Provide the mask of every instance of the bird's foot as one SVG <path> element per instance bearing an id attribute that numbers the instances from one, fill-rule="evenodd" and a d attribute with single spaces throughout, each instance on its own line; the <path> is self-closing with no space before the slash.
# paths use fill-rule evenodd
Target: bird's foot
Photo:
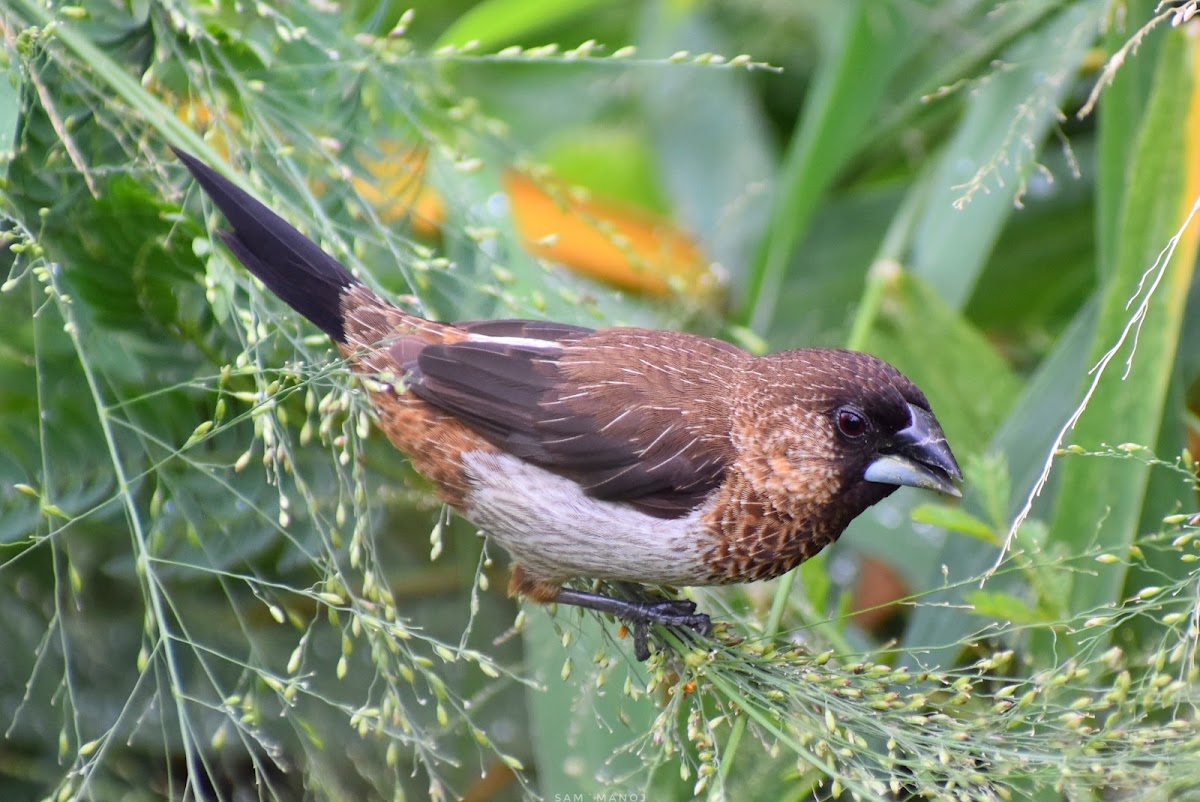
<path id="1" fill-rule="evenodd" d="M 690 629 L 705 637 L 712 632 L 712 621 L 708 615 L 696 613 L 696 604 L 689 600 L 641 601 L 627 601 L 606 596 L 563 588 L 559 591 L 554 600 L 558 602 L 609 613 L 630 625 L 634 636 L 634 651 L 636 658 L 643 661 L 649 658 L 648 634 L 650 625 L 657 624 L 677 630 Z"/>
<path id="2" fill-rule="evenodd" d="M 690 629 L 705 637 L 712 632 L 712 621 L 708 615 L 695 613 L 696 604 L 689 600 L 670 600 L 658 602 L 644 602 L 633 605 L 637 610 L 630 615 L 621 617 L 632 625 L 634 644 L 634 653 L 638 660 L 644 661 L 649 658 L 648 635 L 649 624 L 659 624 L 677 630 Z"/>

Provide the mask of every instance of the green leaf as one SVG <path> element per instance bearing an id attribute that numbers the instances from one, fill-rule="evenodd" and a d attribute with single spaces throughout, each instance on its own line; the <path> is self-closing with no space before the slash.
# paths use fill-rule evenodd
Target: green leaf
<path id="1" fill-rule="evenodd" d="M 884 185 L 857 186 L 838 194 L 831 194 L 813 215 L 811 227 L 804 237 L 784 282 L 779 289 L 778 308 L 788 313 L 775 315 L 765 334 L 775 348 L 807 346 L 839 346 L 862 347 L 862 342 L 847 343 L 852 322 L 849 315 L 860 302 L 867 280 L 867 267 L 877 258 L 880 241 L 891 226 L 901 200 L 903 186 L 894 182 Z"/>
<path id="2" fill-rule="evenodd" d="M 1012 484 L 1008 465 L 1003 456 L 992 450 L 982 455 L 969 457 L 963 470 L 967 481 L 977 492 L 976 503 L 985 513 L 985 519 L 992 528 L 999 530 L 1006 529 L 1008 521 L 1008 507 L 1010 503 Z"/>
<path id="3" fill-rule="evenodd" d="M 1096 149 L 1090 139 L 1074 138 L 1069 155 L 1056 147 L 1048 147 L 1038 159 L 1047 172 L 1034 176 L 1023 210 L 1011 215 L 1006 207 L 997 208 L 997 213 L 1008 217 L 983 271 L 976 280 L 964 314 L 1003 345 L 1007 345 L 1017 365 L 1042 357 L 1053 341 L 1068 326 L 1077 310 L 1088 301 L 1096 285 Z"/>
<path id="4" fill-rule="evenodd" d="M 1003 55 L 1002 62 L 1010 67 L 988 77 L 971 95 L 966 116 L 935 166 L 925 214 L 918 224 L 912 255 L 912 269 L 931 283 L 952 308 L 964 307 L 1003 227 L 1036 162 L 1042 140 L 1059 119 L 1059 107 L 1094 37 L 1103 2 L 1072 3 L 1039 30 L 1023 37 Z"/>
<path id="5" fill-rule="evenodd" d="M 1008 593 L 977 590 L 966 594 L 966 600 L 970 607 L 973 615 L 1002 620 L 1022 625 L 1043 624 L 1050 622 L 1054 619 L 1017 596 Z"/>
<path id="6" fill-rule="evenodd" d="M 993 546 L 999 546 L 1001 541 L 988 524 L 960 507 L 941 504 L 927 504 L 919 504 L 912 512 L 912 519 L 916 522 L 940 527 L 948 531 L 969 536 L 983 541 Z"/>
<path id="7" fill-rule="evenodd" d="M 808 598 L 808 602 L 812 609 L 818 615 L 832 615 L 832 602 L 836 599 L 831 578 L 828 569 L 828 559 L 823 553 L 803 562 L 798 570 L 802 583 L 803 589 Z"/>
<path id="8" fill-rule="evenodd" d="M 1109 86 L 1104 90 L 1098 110 L 1097 203 L 1097 272 L 1103 276 L 1110 276 L 1116 268 L 1121 212 L 1130 176 L 1132 153 L 1138 134 L 1138 123 L 1143 117 L 1147 100 L 1152 89 L 1155 59 L 1163 37 L 1155 32 L 1138 46 L 1135 58 L 1126 58 Z M 1148 19 L 1158 4 L 1157 0 L 1130 0 L 1125 11 L 1131 19 Z M 1127 32 L 1118 30 L 1117 26 L 1109 26 L 1106 40 L 1110 53 L 1125 45 Z"/>
<path id="9" fill-rule="evenodd" d="M 0 149 L 9 149 L 14 147 L 21 105 L 18 79 L 14 64 L 10 62 L 7 66 L 5 80 L 0 80 Z"/>
<path id="10" fill-rule="evenodd" d="M 1200 163 L 1200 80 L 1197 76 L 1198 47 L 1196 38 L 1178 30 L 1164 40 L 1154 86 L 1134 149 L 1117 244 L 1117 263 L 1102 292 L 1100 315 L 1091 347 L 1095 363 L 1121 343 L 1095 389 L 1070 439 L 1088 448 L 1127 442 L 1153 445 L 1157 443 L 1182 323 L 1182 315 L 1195 266 L 1200 220 L 1193 216 L 1168 262 L 1163 260 L 1163 250 L 1179 232 L 1200 192 L 1200 174 L 1179 167 Z M 1062 485 L 1053 520 L 1052 537 L 1074 555 L 1093 549 L 1124 555 L 1137 532 L 1150 468 L 1136 460 L 1072 459 L 1062 466 Z M 1070 609 L 1078 614 L 1118 600 L 1126 571 L 1124 564 L 1097 566 L 1096 575 L 1070 580 Z M 1130 316 L 1143 314 L 1140 322 Z"/>
<path id="11" fill-rule="evenodd" d="M 1004 462 L 1015 492 L 1007 501 L 1005 521 L 1015 514 L 1039 476 L 1048 446 L 1074 403 L 1077 378 L 1085 368 L 1085 357 L 1095 317 L 1092 305 L 1082 309 L 1029 380 L 986 449 Z M 916 608 L 902 642 L 923 648 L 938 645 L 927 654 L 932 664 L 952 663 L 960 648 L 955 644 L 974 630 L 975 624 L 955 611 L 955 605 L 963 605 L 966 591 L 977 587 L 977 577 L 995 561 L 997 549 L 980 547 L 979 542 L 962 538 L 948 538 L 940 550 L 928 556 L 917 574 L 916 589 L 931 591 Z M 969 488 L 962 502 L 965 508 L 978 516 L 992 516 L 984 499 L 974 497 Z M 1006 582 L 1018 582 L 998 575 L 989 581 L 989 589 Z M 1043 502 L 1053 499 L 1058 486 L 1052 485 L 1043 492 Z"/>
<path id="12" fill-rule="evenodd" d="M 597 198 L 614 199 L 633 204 L 648 210 L 665 213 L 669 206 L 655 171 L 653 154 L 642 136 L 628 129 L 597 124 L 570 128 L 552 134 L 542 147 L 541 158 L 553 171 L 556 178 L 567 184 L 585 187 Z"/>
<path id="13" fill-rule="evenodd" d="M 486 0 L 473 6 L 442 33 L 434 47 L 455 46 L 459 47 L 475 41 L 481 50 L 490 50 L 525 39 L 602 4 L 602 0 Z"/>
<path id="14" fill-rule="evenodd" d="M 46 220 L 53 258 L 66 265 L 66 275 L 71 284 L 96 312 L 98 321 L 106 327 L 139 332 L 151 338 L 160 337 L 164 330 L 186 324 L 196 332 L 212 327 L 205 313 L 204 288 L 200 282 L 201 264 L 184 232 L 193 227 L 184 223 L 177 236 L 170 236 L 172 227 L 181 227 L 166 218 L 177 210 L 129 175 L 116 175 L 104 185 L 102 197 L 92 203 L 63 210 L 65 214 Z M 65 236 L 54 236 L 54 231 L 69 226 L 81 227 L 91 234 L 78 240 Z"/>
<path id="15" fill-rule="evenodd" d="M 776 195 L 765 235 L 753 262 L 737 321 L 763 332 L 771 323 L 783 280 L 795 249 L 807 227 L 822 195 L 860 144 L 865 132 L 876 115 L 887 85 L 915 41 L 912 30 L 913 17 L 891 4 L 860 0 L 827 5 L 827 35 L 821 39 L 831 45 L 815 77 L 776 183 Z"/>
<path id="16" fill-rule="evenodd" d="M 530 717 L 534 727 L 533 743 L 539 780 L 544 796 L 565 798 L 595 790 L 598 776 L 621 776 L 638 768 L 637 756 L 623 752 L 624 745 L 653 726 L 654 712 L 644 697 L 638 702 L 623 694 L 621 686 L 629 672 L 635 687 L 644 687 L 646 672 L 628 656 L 618 656 L 615 666 L 605 669 L 609 675 L 607 686 L 597 689 L 595 675 L 598 667 L 593 659 L 600 649 L 633 649 L 629 640 L 609 640 L 605 630 L 614 632 L 619 623 L 560 605 L 554 620 L 543 610 L 530 608 L 524 635 L 526 657 L 539 684 L 527 692 Z M 563 678 L 562 669 L 566 660 L 571 660 L 571 676 Z M 564 649 L 563 632 L 571 633 L 572 643 Z"/>
<path id="17" fill-rule="evenodd" d="M 778 171 L 778 159 L 770 136 L 769 121 L 754 94 L 754 77 L 742 70 L 717 72 L 675 68 L 644 74 L 641 111 L 656 158 L 655 168 L 669 194 L 677 221 L 697 237 L 709 259 L 727 267 L 733 285 L 738 287 L 762 232 L 762 218 L 769 213 L 771 180 Z M 650 3 L 640 18 L 637 43 L 641 51 L 659 53 L 685 49 L 694 53 L 737 54 L 717 24 L 717 14 L 686 5 Z"/>

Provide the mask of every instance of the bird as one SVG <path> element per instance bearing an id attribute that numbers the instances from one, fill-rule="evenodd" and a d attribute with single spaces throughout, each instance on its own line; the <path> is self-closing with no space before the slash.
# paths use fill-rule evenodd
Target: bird
<path id="1" fill-rule="evenodd" d="M 812 347 L 757 356 L 720 339 L 675 331 L 633 327 L 594 328 L 522 318 L 445 323 L 426 319 L 388 302 L 276 213 L 190 153 L 172 148 L 230 226 L 218 234 L 230 251 L 265 287 L 327 334 L 368 388 L 378 427 L 433 485 L 439 497 L 512 556 L 510 594 L 540 604 L 566 604 L 610 614 L 632 628 L 636 657 L 649 658 L 648 627 L 660 624 L 680 632 L 711 634 L 712 620 L 687 599 L 619 598 L 570 586 L 574 580 L 604 580 L 626 586 L 709 586 L 769 579 L 783 575 L 836 540 L 854 518 L 904 485 L 960 496 L 961 471 L 927 398 L 918 387 L 890 364 L 864 352 Z"/>

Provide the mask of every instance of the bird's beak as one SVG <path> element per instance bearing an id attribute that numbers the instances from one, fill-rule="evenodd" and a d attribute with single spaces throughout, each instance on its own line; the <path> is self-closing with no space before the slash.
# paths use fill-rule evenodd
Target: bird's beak
<path id="1" fill-rule="evenodd" d="M 897 433 L 879 448 L 877 457 L 867 467 L 863 477 L 868 481 L 887 484 L 925 488 L 957 497 L 962 497 L 956 482 L 962 482 L 962 473 L 949 447 L 942 429 L 932 413 L 910 404 L 911 424 Z"/>

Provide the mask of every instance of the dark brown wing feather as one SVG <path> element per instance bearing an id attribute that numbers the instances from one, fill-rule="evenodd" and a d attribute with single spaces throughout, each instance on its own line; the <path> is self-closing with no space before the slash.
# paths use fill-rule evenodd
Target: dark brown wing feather
<path id="1" fill-rule="evenodd" d="M 594 497 L 630 502 L 648 513 L 665 518 L 683 516 L 696 507 L 720 481 L 734 454 L 729 438 L 729 397 L 739 361 L 750 357 L 727 343 L 678 333 L 638 329 L 611 329 L 595 332 L 554 324 L 533 324 L 507 321 L 461 326 L 476 335 L 538 339 L 557 342 L 562 348 L 537 348 L 509 342 L 473 341 L 425 346 L 409 366 L 409 386 L 416 395 L 458 416 L 503 450 L 577 481 Z"/>
<path id="2" fill-rule="evenodd" d="M 458 322 L 454 326 L 470 333 L 493 337 L 513 337 L 562 342 L 589 334 L 594 333 L 594 329 L 585 327 L 548 321 L 520 319 L 498 319 L 493 320 Z"/>
<path id="3" fill-rule="evenodd" d="M 557 383 L 553 364 L 539 359 L 539 352 L 516 346 L 463 342 L 465 343 L 428 345 L 422 348 L 408 377 L 412 391 L 421 398 L 453 413 L 515 455 L 531 459 L 535 454 L 521 442 L 537 425 L 541 395 Z"/>

